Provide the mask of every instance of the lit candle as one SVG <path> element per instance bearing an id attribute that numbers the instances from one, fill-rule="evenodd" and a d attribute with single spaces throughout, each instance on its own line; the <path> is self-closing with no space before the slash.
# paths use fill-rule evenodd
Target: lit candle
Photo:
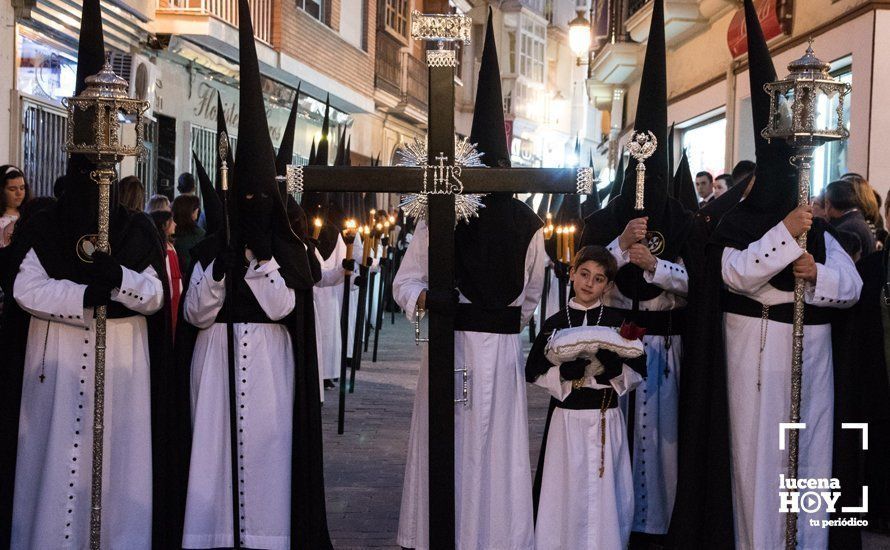
<path id="1" fill-rule="evenodd" d="M 568 237 L 568 242 L 566 258 L 566 263 L 571 263 L 573 259 L 575 250 L 574 243 L 575 226 L 571 225 L 568 229 L 569 232 Z"/>
<path id="2" fill-rule="evenodd" d="M 557 238 L 557 244 L 556 248 L 557 252 L 557 260 L 561 262 L 563 261 L 564 250 L 563 241 L 563 226 L 557 226 L 555 231 Z"/>
<path id="3" fill-rule="evenodd" d="M 372 208 L 370 211 L 369 224 L 373 225 L 375 223 L 377 210 Z"/>
<path id="4" fill-rule="evenodd" d="M 318 239 L 323 225 L 321 218 L 317 217 L 313 221 L 313 239 Z"/>
<path id="5" fill-rule="evenodd" d="M 343 233 L 344 240 L 347 248 L 346 255 L 346 259 L 352 259 L 353 255 L 353 246 L 357 228 L 357 222 L 353 219 L 349 219 L 345 221 L 345 226 Z M 351 274 L 352 270 L 346 270 L 346 274 Z"/>
<path id="6" fill-rule="evenodd" d="M 370 228 L 366 225 L 362 227 L 362 238 L 363 244 L 362 259 L 361 261 L 362 265 L 367 265 L 367 261 L 370 254 L 371 243 L 371 239 L 369 237 L 370 232 Z"/>

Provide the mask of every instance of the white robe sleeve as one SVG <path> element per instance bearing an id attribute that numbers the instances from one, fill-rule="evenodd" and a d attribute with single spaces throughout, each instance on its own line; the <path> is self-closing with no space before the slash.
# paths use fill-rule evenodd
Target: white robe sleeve
<path id="1" fill-rule="evenodd" d="M 208 328 L 213 324 L 223 305 L 225 297 L 225 277 L 219 281 L 214 280 L 212 274 L 215 259 L 204 269 L 199 262 L 195 262 L 194 268 L 190 279 L 188 291 L 185 296 L 184 311 L 184 317 L 186 321 L 200 329 Z"/>
<path id="2" fill-rule="evenodd" d="M 572 382 L 564 380 L 560 377 L 559 365 L 550 368 L 547 372 L 536 379 L 534 384 L 547 390 L 550 395 L 562 402 L 572 392 Z M 609 381 L 609 384 L 618 396 L 622 396 L 637 387 L 643 380 L 641 375 L 626 365 L 622 365 L 622 373 Z M 589 378 L 584 381 L 583 387 L 601 389 L 610 387 L 599 384 L 594 378 Z"/>
<path id="3" fill-rule="evenodd" d="M 26 255 L 20 267 L 13 284 L 13 296 L 20 307 L 31 315 L 47 321 L 55 321 L 81 327 L 89 327 L 93 316 L 91 308 L 84 308 L 83 303 L 84 293 L 87 286 L 69 280 L 50 278 L 40 262 L 35 251 L 31 248 Z"/>
<path id="4" fill-rule="evenodd" d="M 544 281 L 545 262 L 548 257 L 544 248 L 543 230 L 539 229 L 533 237 L 528 247 L 525 264 L 526 268 L 526 282 L 524 290 L 524 299 L 521 306 L 522 326 L 526 325 L 534 313 L 541 299 L 543 293 Z"/>
<path id="5" fill-rule="evenodd" d="M 610 244 L 606 246 L 607 251 L 609 251 L 616 260 L 618 269 L 629 263 L 629 256 L 628 252 L 621 249 L 619 242 L 620 237 L 616 237 Z"/>
<path id="6" fill-rule="evenodd" d="M 421 292 L 428 288 L 428 229 L 425 222 L 419 222 L 415 229 L 411 243 L 406 251 L 393 282 L 393 296 L 396 302 L 405 312 L 409 320 L 414 321 L 415 306 Z"/>
<path id="7" fill-rule="evenodd" d="M 626 365 L 622 365 L 622 373 L 609 381 L 610 384 L 619 396 L 622 396 L 635 388 L 643 381 L 643 377 L 637 372 Z"/>
<path id="8" fill-rule="evenodd" d="M 670 293 L 684 297 L 688 295 L 688 274 L 682 262 L 676 263 L 657 258 L 657 265 L 655 271 L 651 272 L 644 270 L 643 275 L 645 281 L 655 285 Z"/>
<path id="9" fill-rule="evenodd" d="M 561 378 L 558 365 L 550 368 L 542 375 L 538 376 L 534 383 L 536 385 L 546 389 L 551 396 L 562 402 L 572 391 L 572 385 L 571 381 L 566 381 Z"/>
<path id="10" fill-rule="evenodd" d="M 119 289 L 115 289 L 111 294 L 111 299 L 120 303 L 132 311 L 145 315 L 150 315 L 160 310 L 163 305 L 164 296 L 162 283 L 157 273 L 151 265 L 139 273 L 122 266 L 122 281 Z"/>
<path id="11" fill-rule="evenodd" d="M 725 247 L 722 258 L 722 276 L 726 285 L 735 292 L 749 295 L 756 294 L 768 281 L 805 252 L 800 248 L 783 223 L 779 223 L 768 231 L 758 240 L 750 244 L 743 251 Z"/>
<path id="12" fill-rule="evenodd" d="M 254 260 L 250 262 L 245 275 L 245 281 L 257 300 L 261 308 L 272 321 L 277 321 L 285 317 L 292 312 L 295 306 L 295 291 L 286 286 L 284 279 L 279 272 L 280 267 L 273 256 L 269 261 L 261 265 Z"/>
<path id="13" fill-rule="evenodd" d="M 854 305 L 858 301 L 863 284 L 860 276 L 852 260 L 833 236 L 825 233 L 826 258 L 824 264 L 817 263 L 817 280 L 815 285 L 807 284 L 804 297 L 806 303 L 821 307 L 848 308 Z"/>

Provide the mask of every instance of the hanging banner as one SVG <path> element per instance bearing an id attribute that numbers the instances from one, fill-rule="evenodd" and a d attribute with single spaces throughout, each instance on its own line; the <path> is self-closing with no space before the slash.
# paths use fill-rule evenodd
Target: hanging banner
<path id="1" fill-rule="evenodd" d="M 792 0 L 755 0 L 755 7 L 766 40 L 768 41 L 782 34 L 790 34 L 793 21 L 793 11 Z M 745 20 L 744 9 L 739 9 L 734 16 L 727 31 L 727 43 L 733 59 L 747 53 L 747 34 Z"/>

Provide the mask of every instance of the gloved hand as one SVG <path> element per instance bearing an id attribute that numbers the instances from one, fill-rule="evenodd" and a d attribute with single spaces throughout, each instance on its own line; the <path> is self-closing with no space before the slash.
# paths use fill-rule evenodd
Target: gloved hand
<path id="1" fill-rule="evenodd" d="M 565 380 L 577 380 L 583 378 L 586 366 L 590 364 L 590 360 L 585 358 L 579 358 L 572 361 L 562 363 L 559 368 L 561 378 Z"/>
<path id="2" fill-rule="evenodd" d="M 445 290 L 435 290 L 429 289 L 426 295 L 425 308 L 429 311 L 448 316 L 453 316 L 456 312 L 458 301 L 458 293 L 457 289 Z"/>
<path id="3" fill-rule="evenodd" d="M 569 275 L 569 270 L 570 266 L 561 262 L 555 262 L 553 270 L 558 279 L 563 280 L 567 279 Z"/>
<path id="4" fill-rule="evenodd" d="M 95 307 L 103 305 L 107 305 L 110 301 L 111 288 L 95 284 L 89 284 L 85 290 L 83 300 L 83 307 Z"/>
<path id="5" fill-rule="evenodd" d="M 342 268 L 346 271 L 352 272 L 356 272 L 356 263 L 354 259 L 350 258 L 344 258 L 341 263 Z"/>
<path id="6" fill-rule="evenodd" d="M 389 237 L 385 236 L 381 239 L 381 243 L 383 247 L 385 247 L 389 245 Z"/>
<path id="7" fill-rule="evenodd" d="M 122 281 L 122 267 L 115 259 L 105 252 L 97 251 L 92 254 L 93 263 L 92 268 L 92 283 L 111 288 L 119 288 Z"/>
<path id="8" fill-rule="evenodd" d="M 353 283 L 356 287 L 360 288 L 365 285 L 366 281 L 365 277 L 361 276 L 358 276 L 354 278 Z"/>
<path id="9" fill-rule="evenodd" d="M 601 349 L 596 352 L 596 357 L 604 367 L 604 371 L 598 375 L 595 376 L 595 380 L 600 384 L 607 385 L 611 379 L 619 375 L 622 371 L 623 359 L 614 352 L 606 349 Z"/>
<path id="10" fill-rule="evenodd" d="M 221 281 L 231 267 L 235 265 L 236 256 L 234 251 L 229 247 L 222 247 L 219 251 L 213 263 L 212 277 L 216 281 Z"/>

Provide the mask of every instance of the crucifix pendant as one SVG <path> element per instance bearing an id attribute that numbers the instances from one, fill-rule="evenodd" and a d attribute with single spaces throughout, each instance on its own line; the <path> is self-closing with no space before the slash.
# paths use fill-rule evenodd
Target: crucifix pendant
<path id="1" fill-rule="evenodd" d="M 40 383 L 44 383 L 46 376 L 45 378 L 45 374 L 41 373 L 39 376 L 39 379 Z"/>

